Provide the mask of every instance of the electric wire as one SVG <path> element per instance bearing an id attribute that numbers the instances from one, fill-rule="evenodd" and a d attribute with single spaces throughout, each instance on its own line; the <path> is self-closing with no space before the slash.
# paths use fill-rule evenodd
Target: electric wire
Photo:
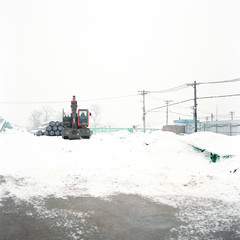
<path id="1" fill-rule="evenodd" d="M 161 98 L 157 96 L 153 96 L 149 95 L 148 98 L 149 98 L 156 101 L 166 101 L 166 99 Z"/>
<path id="2" fill-rule="evenodd" d="M 230 95 L 225 95 L 211 96 L 201 97 L 197 97 L 197 99 L 207 99 L 216 98 L 231 97 L 240 96 L 240 94 L 228 94 Z"/>
<path id="3" fill-rule="evenodd" d="M 192 99 L 188 99 L 186 100 L 185 100 L 178 102 L 170 104 L 167 105 L 170 106 L 171 106 L 183 103 L 194 100 Z M 151 112 L 151 111 L 163 108 L 167 107 L 166 106 L 165 104 L 164 106 L 160 106 L 160 107 L 153 108 L 147 111 L 147 112 Z"/>
<path id="4" fill-rule="evenodd" d="M 205 99 L 216 98 L 231 97 L 240 96 L 240 94 L 228 94 L 230 95 L 225 95 L 211 96 L 201 97 L 197 97 L 197 99 Z M 185 100 L 178 102 L 170 104 L 167 106 L 172 106 L 176 105 L 190 101 L 192 101 L 195 99 L 189 99 Z M 147 111 L 148 112 L 150 112 L 157 109 L 165 108 L 166 106 L 165 104 L 164 106 L 160 106 L 160 107 L 153 108 Z"/>
<path id="5" fill-rule="evenodd" d="M 65 103 L 69 103 L 69 101 L 51 101 L 37 102 L 38 101 L 34 102 L 12 102 L 11 102 L 4 101 L 0 102 L 0 104 L 55 104 L 62 103 L 60 104 Z"/>
<path id="6" fill-rule="evenodd" d="M 238 79 L 225 80 L 221 81 L 206 82 L 197 82 L 198 85 L 209 84 L 213 84 L 226 83 L 235 82 L 239 82 L 240 80 L 240 78 L 236 78 Z"/>
<path id="7" fill-rule="evenodd" d="M 176 112 L 169 110 L 169 112 L 175 114 L 189 117 L 193 117 L 193 115 L 184 114 Z"/>
<path id="8" fill-rule="evenodd" d="M 203 111 L 198 109 L 198 112 L 200 112 L 204 114 L 212 114 L 209 112 Z"/>
<path id="9" fill-rule="evenodd" d="M 16 101 L 12 102 L 4 101 L 0 101 L 0 104 L 57 104 L 68 103 L 71 101 L 38 101 L 40 102 L 36 101 L 31 101 L 33 102 L 29 101 L 30 102 L 24 101 L 25 102 L 18 101 L 20 102 Z M 130 97 L 139 96 L 138 94 L 134 94 L 130 95 L 126 95 L 113 97 L 102 98 L 90 99 L 78 99 L 78 102 L 89 101 L 97 101 L 106 100 L 117 99 Z"/>
<path id="10" fill-rule="evenodd" d="M 80 99 L 79 101 L 94 101 L 107 100 L 118 99 L 122 98 L 135 97 L 140 95 L 138 94 L 134 94 L 130 95 L 126 95 L 113 97 L 100 98 L 92 99 L 81 99 L 83 100 Z"/>
<path id="11" fill-rule="evenodd" d="M 190 87 L 186 84 L 185 84 L 171 88 L 157 91 L 148 91 L 151 93 L 164 93 L 176 91 L 184 89 Z"/>

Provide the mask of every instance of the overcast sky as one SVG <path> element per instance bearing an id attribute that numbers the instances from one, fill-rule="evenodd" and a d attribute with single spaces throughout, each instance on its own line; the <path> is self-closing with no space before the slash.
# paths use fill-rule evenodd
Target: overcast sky
<path id="1" fill-rule="evenodd" d="M 48 104 L 58 112 L 63 108 L 70 112 L 70 103 L 72 95 L 76 95 L 79 108 L 90 108 L 92 104 L 99 104 L 102 109 L 101 124 L 122 127 L 130 127 L 134 124 L 141 126 L 142 122 L 142 97 L 137 95 L 139 90 L 155 91 L 173 87 L 188 83 L 228 80 L 240 77 L 240 0 L 158 0 L 154 1 L 128 0 L 115 1 L 111 0 L 93 0 L 89 1 L 71 0 L 66 1 L 56 0 L 41 1 L 31 0 L 0 0 L 0 115 L 12 122 L 27 127 L 29 117 L 32 111 L 40 109 L 45 104 L 17 104 L 17 102 L 30 102 L 69 101 L 69 103 Z M 198 101 L 199 117 L 205 117 L 217 112 L 220 118 L 230 119 L 229 111 L 235 111 L 235 117 L 240 117 L 240 97 Z M 146 96 L 146 110 L 165 105 L 164 100 L 172 100 L 176 102 L 193 97 L 193 87 L 171 93 L 157 94 L 150 94 Z M 239 93 L 240 83 L 204 85 L 198 87 L 198 97 Z M 180 118 L 192 118 L 192 111 L 193 101 L 170 108 L 169 121 Z M 165 122 L 165 109 L 161 109 L 159 113 L 147 113 L 147 123 L 149 127 L 161 127 Z M 93 100 L 130 95 L 136 95 L 131 97 L 101 100 Z"/>

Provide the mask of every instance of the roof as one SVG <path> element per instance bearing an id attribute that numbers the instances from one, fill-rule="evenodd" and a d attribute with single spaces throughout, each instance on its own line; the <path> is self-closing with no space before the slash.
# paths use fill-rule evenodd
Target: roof
<path id="1" fill-rule="evenodd" d="M 188 119 L 181 119 L 179 120 L 174 120 L 174 123 L 194 123 L 195 121 L 196 120 Z M 199 120 L 196 121 L 199 122 Z"/>

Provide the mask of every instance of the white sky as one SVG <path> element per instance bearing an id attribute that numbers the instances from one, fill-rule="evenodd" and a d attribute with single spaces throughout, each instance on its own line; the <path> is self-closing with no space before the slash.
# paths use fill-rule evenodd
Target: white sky
<path id="1" fill-rule="evenodd" d="M 160 90 L 177 86 L 185 83 L 226 80 L 240 77 L 240 0 L 234 0 L 165 0 L 147 1 L 135 0 L 107 1 L 51 0 L 47 1 L 25 0 L 0 0 L 0 115 L 12 122 L 20 125 L 27 126 L 30 114 L 35 109 L 39 109 L 45 104 L 5 104 L 1 102 L 25 102 L 70 101 L 66 104 L 49 104 L 57 111 L 64 109 L 70 112 L 70 103 L 72 95 L 76 95 L 79 108 L 90 108 L 91 104 L 99 104 L 102 109 L 102 124 L 121 127 L 130 127 L 134 124 L 142 126 L 142 96 L 100 101 L 81 101 L 81 99 L 94 99 L 135 94 L 140 90 Z M 199 100 L 198 105 L 199 109 L 198 116 L 203 117 L 218 112 L 220 118 L 230 119 L 229 112 L 234 111 L 236 117 L 240 117 L 240 97 L 235 97 L 211 100 Z M 164 105 L 164 98 L 176 102 L 193 97 L 193 88 L 188 89 L 179 91 L 169 94 L 152 94 L 146 96 L 146 110 Z M 239 93 L 240 83 L 198 86 L 198 96 L 218 95 Z M 169 113 L 169 121 L 180 118 L 191 118 L 191 110 L 192 102 L 169 108 L 169 110 L 190 116 L 186 117 L 173 113 Z M 165 122 L 165 109 L 161 109 L 161 113 L 148 113 L 147 118 L 147 127 L 161 127 Z"/>

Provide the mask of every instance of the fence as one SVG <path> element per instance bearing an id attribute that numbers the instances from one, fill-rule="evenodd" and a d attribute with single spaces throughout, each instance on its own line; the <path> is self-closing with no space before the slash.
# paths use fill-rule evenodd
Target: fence
<path id="1" fill-rule="evenodd" d="M 143 132 L 143 128 L 91 128 L 91 132 L 92 130 L 94 134 L 99 133 L 111 133 L 121 131 L 127 131 L 131 133 L 136 132 Z M 146 130 L 147 132 L 151 131 L 155 131 L 160 130 L 162 129 L 151 128 L 147 128 Z"/>
<path id="2" fill-rule="evenodd" d="M 200 122 L 198 124 L 198 132 L 211 132 L 218 133 L 230 136 L 240 135 L 240 121 L 238 120 L 233 120 L 231 121 L 218 121 Z M 194 132 L 195 128 L 194 127 L 194 123 L 186 123 L 185 128 L 185 133 L 189 134 Z"/>

